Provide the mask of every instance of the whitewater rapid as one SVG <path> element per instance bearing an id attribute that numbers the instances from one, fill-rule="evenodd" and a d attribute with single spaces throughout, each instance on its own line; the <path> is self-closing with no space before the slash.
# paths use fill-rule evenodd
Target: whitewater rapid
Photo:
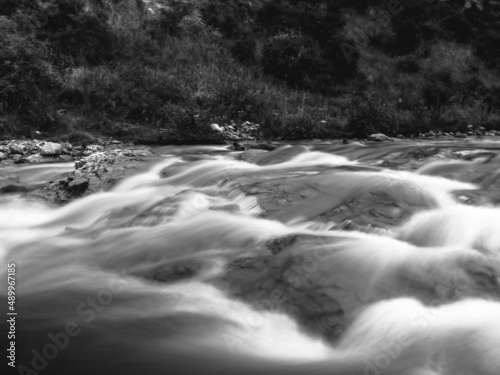
<path id="1" fill-rule="evenodd" d="M 16 264 L 16 367 L 7 369 L 20 374 L 227 374 L 500 375 L 500 170 L 499 145 L 409 144 L 380 145 L 321 143 L 304 146 L 285 146 L 273 152 L 220 152 L 219 148 L 199 150 L 193 156 L 181 148 L 156 151 L 164 156 L 157 164 L 120 182 L 116 187 L 75 201 L 57 208 L 22 193 L 0 196 L 0 243 L 2 298 L 7 301 L 7 264 Z M 49 167 L 0 169 L 4 178 L 16 178 L 35 183 L 69 169 L 68 165 L 53 165 Z"/>

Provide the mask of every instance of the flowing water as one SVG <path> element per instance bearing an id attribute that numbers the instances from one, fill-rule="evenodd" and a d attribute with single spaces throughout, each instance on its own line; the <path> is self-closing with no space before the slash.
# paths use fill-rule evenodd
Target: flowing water
<path id="1" fill-rule="evenodd" d="M 16 293 L 16 373 L 25 374 L 387 374 L 423 375 L 500 374 L 500 284 L 500 143 L 488 140 L 467 143 L 437 142 L 341 145 L 337 142 L 318 142 L 284 147 L 272 152 L 230 152 L 220 147 L 167 147 L 153 149 L 161 160 L 109 190 L 89 196 L 56 208 L 21 194 L 0 195 L 0 214 L 2 298 L 7 299 L 7 264 L 15 263 Z M 37 184 L 70 171 L 70 164 L 0 169 L 0 179 Z"/>

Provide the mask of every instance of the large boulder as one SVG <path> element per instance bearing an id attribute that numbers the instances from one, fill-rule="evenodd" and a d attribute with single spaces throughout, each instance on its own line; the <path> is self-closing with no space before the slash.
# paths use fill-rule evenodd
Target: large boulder
<path id="1" fill-rule="evenodd" d="M 41 148 L 41 155 L 44 156 L 58 156 L 62 154 L 63 152 L 63 147 L 62 145 L 58 143 L 46 142 Z"/>
<path id="2" fill-rule="evenodd" d="M 12 154 L 24 155 L 27 154 L 30 150 L 30 149 L 27 145 L 18 143 L 11 143 L 9 147 L 11 155 Z"/>
<path id="3" fill-rule="evenodd" d="M 213 131 L 220 132 L 224 132 L 224 128 L 220 126 L 219 125 L 214 123 L 215 124 L 211 124 L 210 127 Z"/>

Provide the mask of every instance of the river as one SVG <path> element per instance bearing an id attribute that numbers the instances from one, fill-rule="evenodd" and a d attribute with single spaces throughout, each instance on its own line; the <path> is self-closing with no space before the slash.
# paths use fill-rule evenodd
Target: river
<path id="1" fill-rule="evenodd" d="M 22 374 L 229 374 L 498 375 L 500 371 L 500 142 L 494 138 L 453 141 L 431 140 L 342 144 L 336 141 L 317 141 L 288 145 L 271 152 L 258 150 L 235 152 L 220 146 L 148 148 L 158 157 L 113 187 L 58 208 L 21 193 L 0 195 L 0 239 L 2 298 L 7 300 L 8 272 L 15 280 L 15 337 L 14 342 L 16 372 Z M 1 167 L 0 179 L 40 185 L 72 170 L 72 164 Z"/>

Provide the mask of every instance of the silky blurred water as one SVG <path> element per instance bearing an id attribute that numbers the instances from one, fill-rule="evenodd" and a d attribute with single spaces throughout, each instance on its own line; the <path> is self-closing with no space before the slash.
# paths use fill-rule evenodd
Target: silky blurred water
<path id="1" fill-rule="evenodd" d="M 256 151 L 232 152 L 223 147 L 152 147 L 161 160 L 109 189 L 57 208 L 24 194 L 0 195 L 0 252 L 2 259 L 2 280 L 7 280 L 7 263 L 16 263 L 16 353 L 17 374 L 74 374 L 402 374 L 415 375 L 500 374 L 500 286 L 500 144 L 490 139 L 468 142 L 429 141 L 370 144 L 317 141 L 299 145 L 286 145 L 273 152 Z M 27 184 L 42 184 L 72 170 L 71 164 L 0 168 L 0 180 Z M 2 282 L 2 298 L 7 299 L 7 284 Z"/>

